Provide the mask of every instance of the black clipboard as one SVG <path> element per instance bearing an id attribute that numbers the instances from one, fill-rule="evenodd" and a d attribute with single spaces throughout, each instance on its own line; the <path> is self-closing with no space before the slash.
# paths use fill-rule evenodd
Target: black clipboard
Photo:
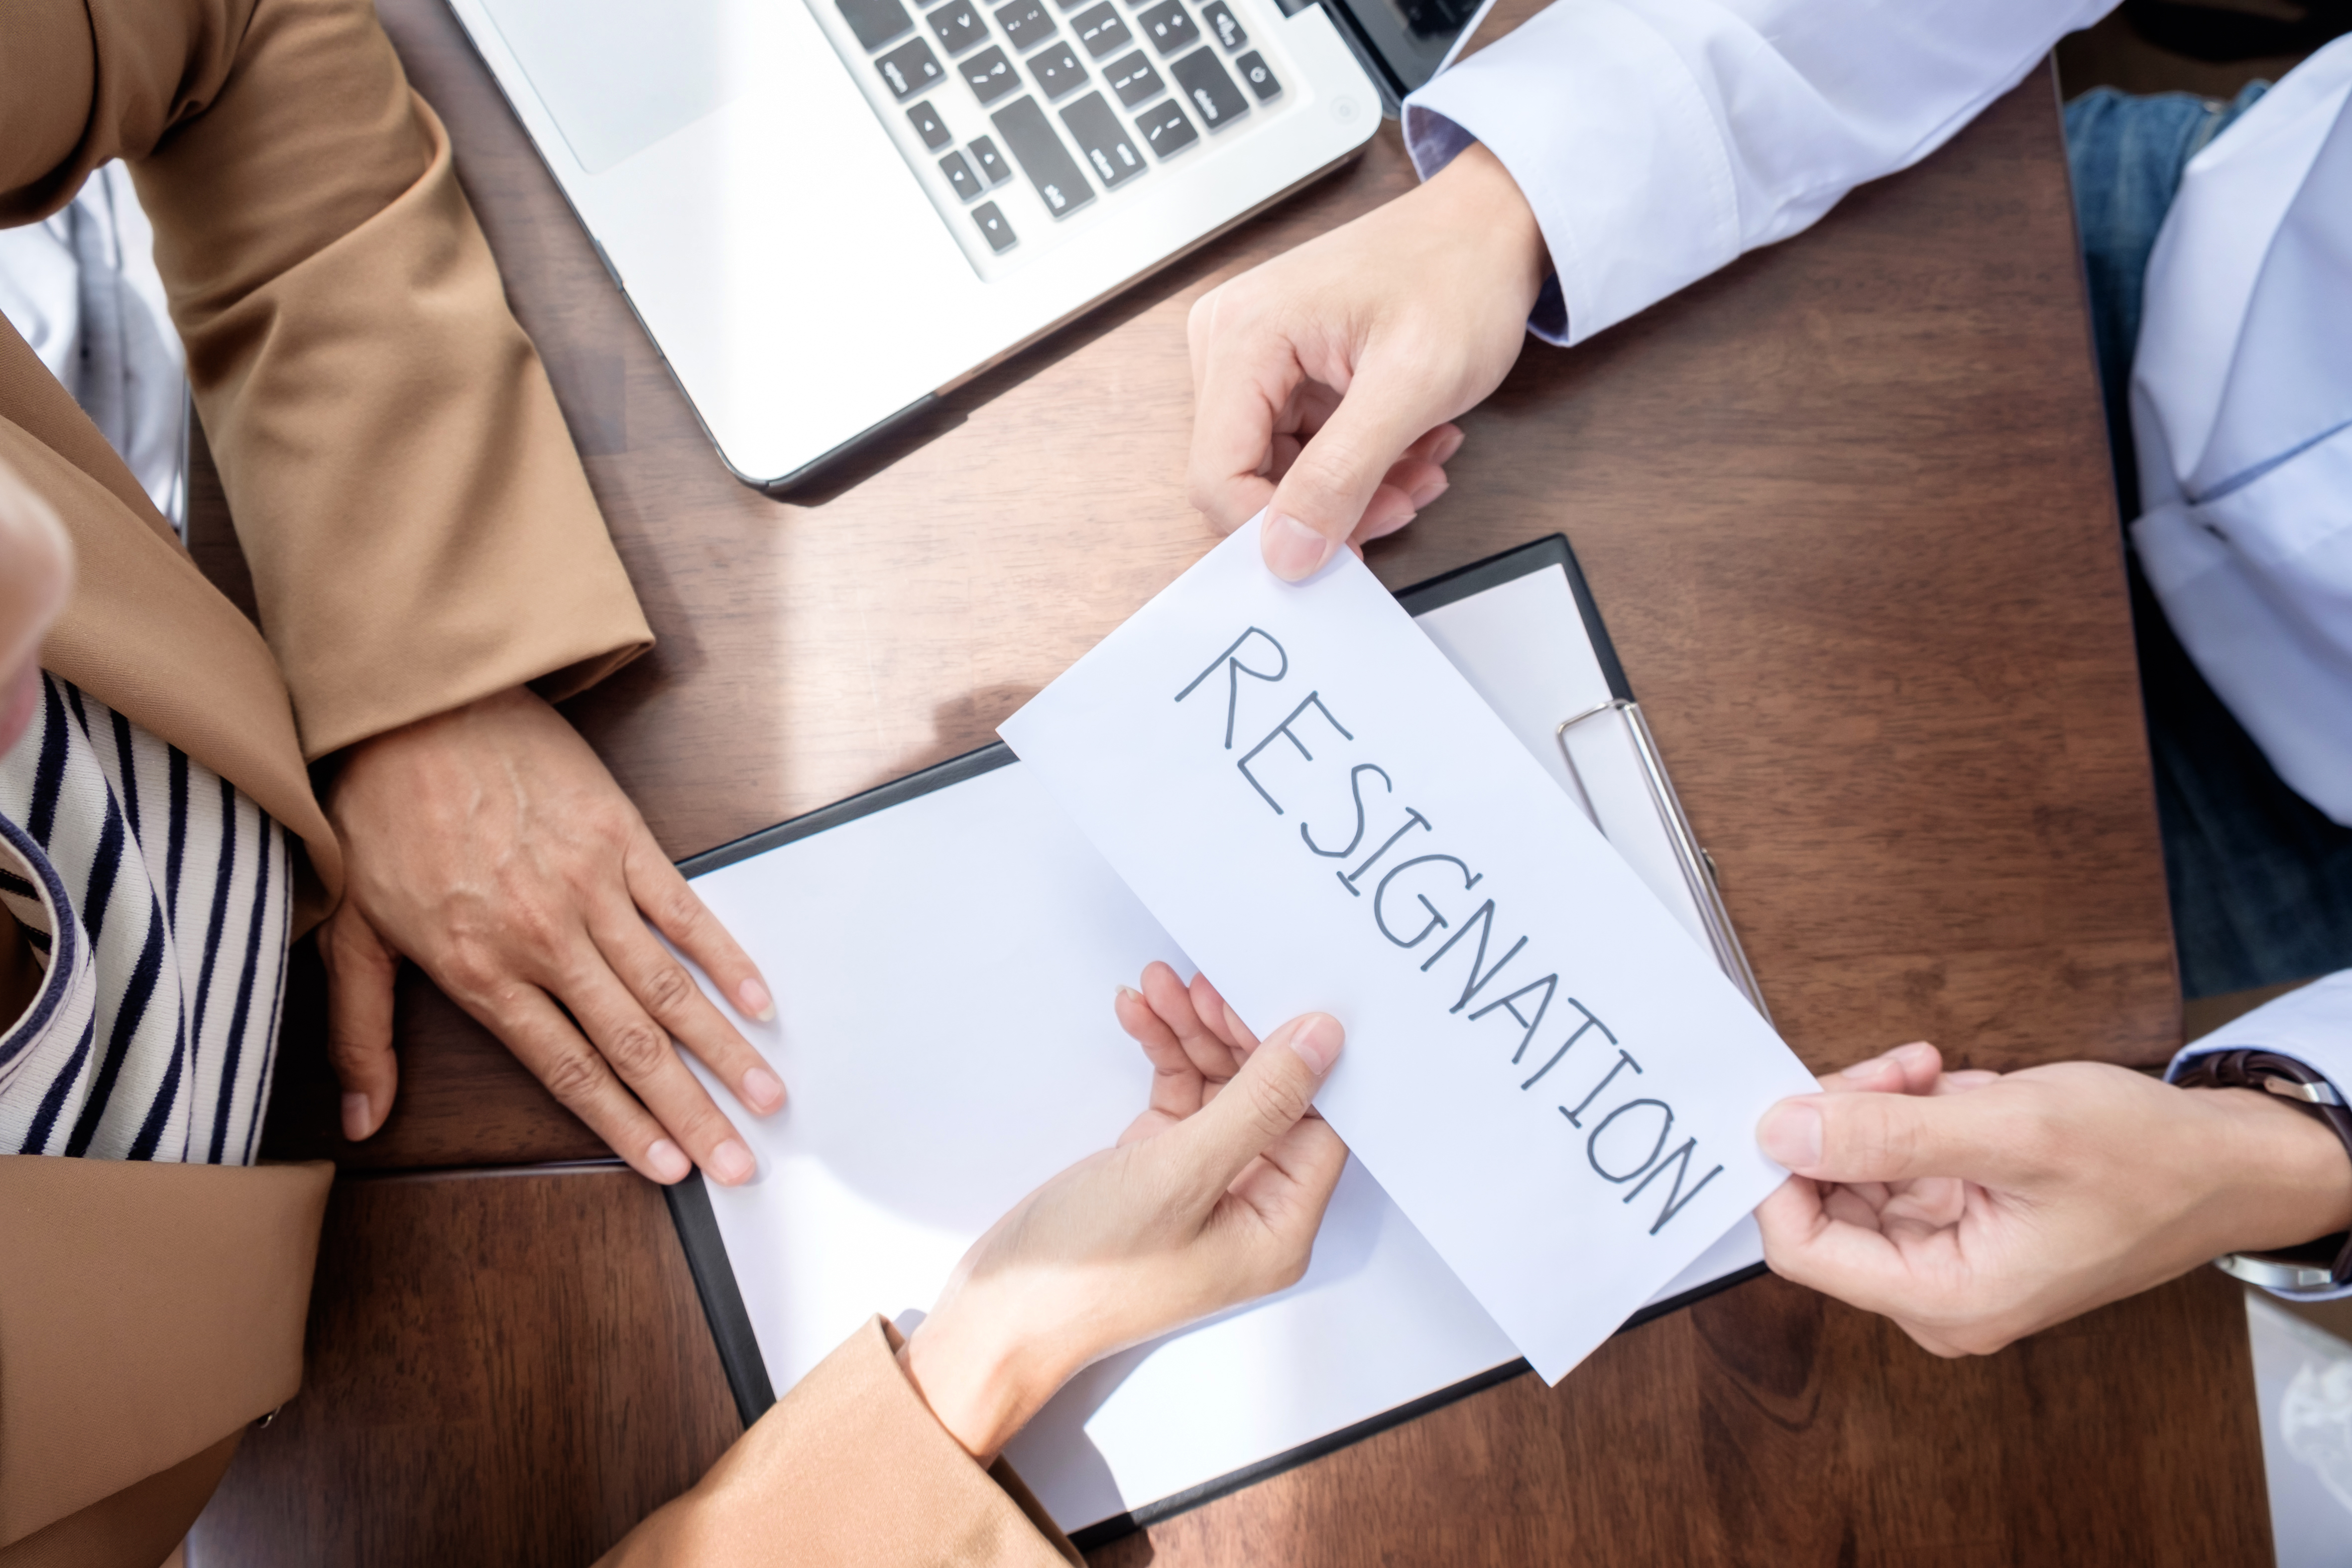
<path id="1" fill-rule="evenodd" d="M 664 1192 L 740 1417 L 747 1428 L 773 1405 L 776 1398 L 701 1175 L 698 1170 Z M 1522 1359 L 1504 1364 L 1178 1493 L 1082 1529 L 1070 1537 L 1082 1552 L 1341 1448 L 1531 1370 Z M 679 869 L 689 879 L 990 773 L 1018 761 L 1009 748 L 1000 741 L 680 861 Z M 1551 566 L 1563 570 L 1614 702 L 1633 705 L 1634 695 L 1566 536 L 1553 534 L 1401 590 L 1395 596 L 1415 616 Z M 1622 1334 L 1767 1272 L 1759 1263 L 1641 1309 L 1616 1331 Z M 1563 716 L 1563 729 L 1581 716 Z"/>

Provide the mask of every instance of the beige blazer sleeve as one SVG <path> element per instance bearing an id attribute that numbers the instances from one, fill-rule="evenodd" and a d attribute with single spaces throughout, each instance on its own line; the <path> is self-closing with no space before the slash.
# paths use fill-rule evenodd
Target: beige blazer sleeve
<path id="1" fill-rule="evenodd" d="M 292 1396 L 300 1381 L 307 1301 L 331 1168 L 323 1163 L 245 1167 L 15 1156 L 0 1157 L 0 1568 L 54 1563 L 86 1568 L 153 1568 L 189 1528 L 246 1426 Z"/>
<path id="2" fill-rule="evenodd" d="M 603 1559 L 599 1568 L 804 1568 L 821 1563 L 828 1568 L 1060 1568 L 1084 1561 L 1004 1463 L 984 1471 L 940 1425 L 898 1363 L 896 1331 L 877 1316 L 803 1378 L 745 1434 L 695 1488 L 649 1517 Z"/>
<path id="3" fill-rule="evenodd" d="M 264 636 L 289 691 L 303 754 L 312 760 L 383 731 L 526 681 L 560 699 L 649 647 L 651 637 L 593 500 L 537 355 L 508 310 L 493 260 L 459 185 L 444 128 L 409 86 L 367 0 L 7 0 L 0 86 L 0 224 L 28 221 L 59 206 L 95 165 L 125 156 L 157 232 L 156 256 L 188 353 L 194 393 L 253 575 Z"/>

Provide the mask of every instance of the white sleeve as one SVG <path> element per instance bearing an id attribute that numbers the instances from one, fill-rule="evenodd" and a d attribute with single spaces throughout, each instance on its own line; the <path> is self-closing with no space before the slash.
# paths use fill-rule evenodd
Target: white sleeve
<path id="1" fill-rule="evenodd" d="M 1580 342 L 1739 257 L 1810 226 L 1853 186 L 1918 162 L 2034 68 L 2060 37 L 2106 12 L 2116 0 L 1558 0 L 1512 33 L 1438 76 L 1405 100 L 1404 132 L 1418 172 L 1426 179 L 1474 139 L 1496 153 L 1530 201 L 1558 273 L 1529 325 L 1556 344 Z"/>
<path id="2" fill-rule="evenodd" d="M 2340 1100 L 2352 1104 L 2352 970 L 2340 971 L 2275 999 L 2182 1047 L 2166 1070 L 2170 1081 L 2200 1057 L 2229 1050 L 2253 1049 L 2294 1058 L 2326 1079 Z M 2277 1289 L 2272 1293 L 2294 1300 L 2330 1300 L 2352 1295 L 2352 1289 L 2321 1288 L 2314 1289 Z"/>

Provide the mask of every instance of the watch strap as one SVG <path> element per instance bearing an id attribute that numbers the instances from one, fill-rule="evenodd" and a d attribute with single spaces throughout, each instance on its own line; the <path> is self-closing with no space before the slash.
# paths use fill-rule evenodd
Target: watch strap
<path id="1" fill-rule="evenodd" d="M 2297 1058 L 2262 1049 L 2243 1048 L 2209 1053 L 2192 1060 L 2171 1079 L 2178 1087 L 2242 1089 L 2271 1093 L 2328 1124 L 2352 1159 L 2352 1110 L 2335 1084 Z M 2352 1286 L 2352 1231 L 2280 1253 L 2226 1255 L 2215 1266 L 2234 1277 L 2274 1291 L 2341 1290 Z"/>

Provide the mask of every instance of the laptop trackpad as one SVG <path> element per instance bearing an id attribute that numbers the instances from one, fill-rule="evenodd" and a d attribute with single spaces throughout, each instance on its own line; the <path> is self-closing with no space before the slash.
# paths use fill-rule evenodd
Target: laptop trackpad
<path id="1" fill-rule="evenodd" d="M 720 108 L 751 83 L 746 63 L 757 51 L 746 47 L 761 31 L 753 0 L 480 0 L 579 163 L 591 174 L 602 172 Z"/>

